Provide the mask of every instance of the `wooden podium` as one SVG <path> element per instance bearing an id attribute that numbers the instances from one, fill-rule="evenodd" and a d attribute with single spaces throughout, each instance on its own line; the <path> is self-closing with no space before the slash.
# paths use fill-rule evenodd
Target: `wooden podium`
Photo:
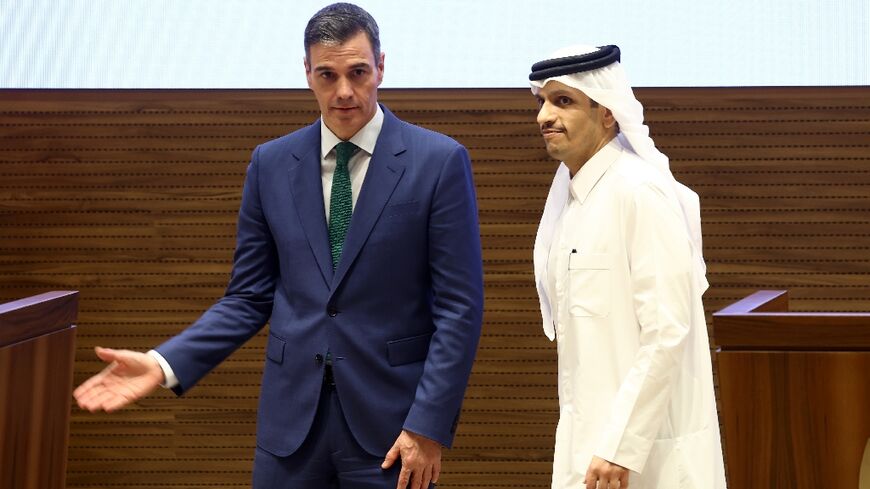
<path id="1" fill-rule="evenodd" d="M 64 489 L 65 479 L 69 419 L 70 415 L 76 314 L 78 305 L 78 292 L 49 292 L 48 293 L 0 305 L 0 489 Z"/>
<path id="2" fill-rule="evenodd" d="M 833 488 L 856 489 L 870 481 L 866 466 L 860 474 L 865 451 L 870 447 L 870 313 L 788 313 L 787 291 L 760 291 L 714 314 L 713 319 L 714 340 L 718 347 L 719 393 L 729 487 L 776 489 Z"/>

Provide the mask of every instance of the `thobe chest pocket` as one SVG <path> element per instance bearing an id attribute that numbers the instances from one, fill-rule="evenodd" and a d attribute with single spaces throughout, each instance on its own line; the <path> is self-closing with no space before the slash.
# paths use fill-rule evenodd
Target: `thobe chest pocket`
<path id="1" fill-rule="evenodd" d="M 568 273 L 568 293 L 567 304 L 571 316 L 580 317 L 601 317 L 609 315 L 611 304 L 611 256 L 607 254 L 583 254 L 576 251 L 569 254 Z"/>

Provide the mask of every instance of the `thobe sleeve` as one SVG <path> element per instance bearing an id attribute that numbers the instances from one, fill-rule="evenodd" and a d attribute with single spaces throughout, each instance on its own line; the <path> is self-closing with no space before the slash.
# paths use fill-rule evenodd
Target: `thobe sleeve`
<path id="1" fill-rule="evenodd" d="M 610 408 L 609 418 L 602 430 L 595 454 L 604 459 L 638 472 L 642 471 L 657 434 L 668 416 L 668 405 L 691 321 L 691 251 L 678 203 L 654 186 L 646 184 L 638 187 L 624 206 L 624 230 L 626 251 L 629 258 L 631 290 L 635 312 L 640 328 L 638 349 L 632 365 L 622 382 Z"/>

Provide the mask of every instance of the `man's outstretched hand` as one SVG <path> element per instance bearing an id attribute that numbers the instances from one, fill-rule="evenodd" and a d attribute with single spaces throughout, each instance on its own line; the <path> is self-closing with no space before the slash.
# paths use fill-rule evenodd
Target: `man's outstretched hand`
<path id="1" fill-rule="evenodd" d="M 101 411 L 112 412 L 132 403 L 154 391 L 164 380 L 164 374 L 156 359 L 147 354 L 128 350 L 118 350 L 96 347 L 95 351 L 98 357 L 109 365 L 75 389 L 74 396 L 79 406 L 91 412 Z"/>

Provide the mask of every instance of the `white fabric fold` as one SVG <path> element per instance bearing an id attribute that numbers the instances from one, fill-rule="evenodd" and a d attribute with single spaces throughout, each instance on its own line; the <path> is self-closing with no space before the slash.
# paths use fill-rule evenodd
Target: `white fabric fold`
<path id="1" fill-rule="evenodd" d="M 569 197 L 570 171 L 562 162 L 557 170 L 546 201 L 545 206 L 534 244 L 534 267 L 537 291 L 539 295 L 543 326 L 545 334 L 551 341 L 555 339 L 555 328 L 550 301 L 547 295 L 547 266 L 549 254 L 556 225 Z"/>

